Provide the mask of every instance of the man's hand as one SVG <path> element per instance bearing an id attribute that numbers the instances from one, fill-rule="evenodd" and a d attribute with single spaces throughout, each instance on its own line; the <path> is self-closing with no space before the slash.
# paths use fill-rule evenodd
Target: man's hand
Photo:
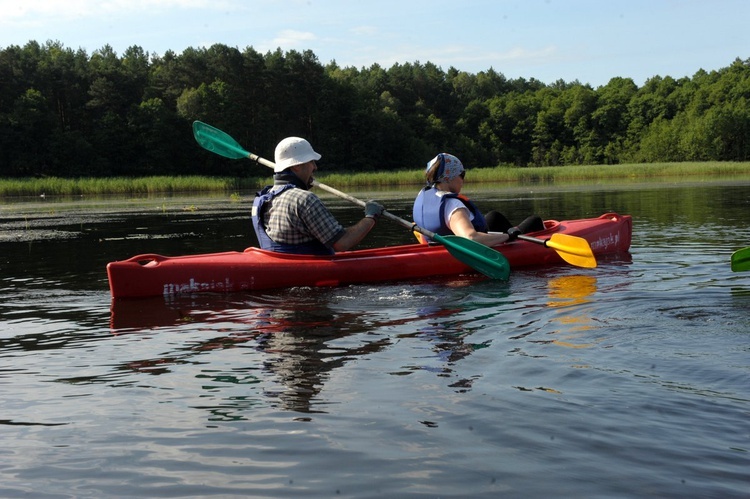
<path id="1" fill-rule="evenodd" d="M 381 204 L 373 200 L 368 200 L 365 205 L 365 217 L 370 218 L 377 220 L 378 218 L 382 214 L 385 209 Z"/>

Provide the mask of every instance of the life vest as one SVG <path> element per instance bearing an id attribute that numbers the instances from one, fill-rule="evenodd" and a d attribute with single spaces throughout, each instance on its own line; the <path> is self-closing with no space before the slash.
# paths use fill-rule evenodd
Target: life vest
<path id="1" fill-rule="evenodd" d="M 448 193 L 438 196 L 436 190 L 433 186 L 427 186 L 420 191 L 415 201 L 413 209 L 413 220 L 418 226 L 440 235 L 449 235 L 454 233 L 448 228 L 443 207 L 446 200 L 452 198 L 457 198 L 467 207 L 473 216 L 472 223 L 475 230 L 479 232 L 488 232 L 488 227 L 484 216 L 479 210 L 477 206 L 469 199 L 463 195 L 452 193 Z M 420 234 L 416 237 L 423 243 L 430 242 L 429 238 Z"/>
<path id="2" fill-rule="evenodd" d="M 313 240 L 305 243 L 297 244 L 292 244 L 276 242 L 267 234 L 265 225 L 263 219 L 263 212 L 267 208 L 266 204 L 274 198 L 289 189 L 297 187 L 293 184 L 287 184 L 282 187 L 272 191 L 273 186 L 267 186 L 257 193 L 253 202 L 252 213 L 252 221 L 261 249 L 284 253 L 323 255 L 327 255 L 334 254 L 334 251 L 326 246 L 318 240 Z"/>

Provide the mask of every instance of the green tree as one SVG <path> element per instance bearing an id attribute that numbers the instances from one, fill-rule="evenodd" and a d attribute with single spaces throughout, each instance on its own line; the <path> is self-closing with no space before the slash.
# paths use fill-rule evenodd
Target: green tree
<path id="1" fill-rule="evenodd" d="M 598 100 L 596 108 L 591 117 L 592 125 L 592 131 L 588 145 L 594 163 L 617 164 L 619 155 L 624 149 L 628 126 L 628 105 L 637 91 L 637 87 L 631 78 L 612 78 L 608 84 L 599 88 L 597 92 Z"/>

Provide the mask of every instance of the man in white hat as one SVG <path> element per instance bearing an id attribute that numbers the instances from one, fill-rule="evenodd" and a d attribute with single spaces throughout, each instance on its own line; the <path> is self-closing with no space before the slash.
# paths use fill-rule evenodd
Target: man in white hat
<path id="1" fill-rule="evenodd" d="M 374 201 L 367 201 L 365 208 L 365 217 L 352 226 L 345 228 L 339 223 L 316 195 L 309 191 L 321 155 L 315 152 L 307 140 L 297 137 L 288 137 L 281 141 L 275 149 L 274 185 L 265 187 L 254 200 L 252 214 L 253 223 L 261 248 L 280 252 L 306 254 L 331 254 L 337 251 L 345 251 L 354 247 L 369 233 L 384 210 L 382 205 Z"/>

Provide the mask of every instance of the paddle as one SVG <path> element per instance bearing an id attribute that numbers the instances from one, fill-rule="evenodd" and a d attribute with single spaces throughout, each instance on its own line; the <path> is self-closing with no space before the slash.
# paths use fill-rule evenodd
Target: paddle
<path id="1" fill-rule="evenodd" d="M 469 239 L 453 235 L 441 236 L 388 212 L 384 211 L 383 216 L 413 231 L 418 232 L 445 246 L 449 253 L 458 260 L 491 278 L 507 280 L 510 273 L 510 265 L 506 258 L 499 252 L 482 244 Z M 193 131 L 196 141 L 204 148 L 219 155 L 232 159 L 239 159 L 248 158 L 270 168 L 274 168 L 274 163 L 247 151 L 229 135 L 218 129 L 196 120 L 193 124 Z M 331 187 L 314 180 L 313 185 L 362 207 L 366 206 L 365 202 Z"/>
<path id="2" fill-rule="evenodd" d="M 731 256 L 731 270 L 735 272 L 744 271 L 750 270 L 750 247 L 748 247 L 735 251 Z"/>
<path id="3" fill-rule="evenodd" d="M 580 237 L 556 233 L 546 240 L 524 235 L 518 235 L 519 239 L 543 245 L 546 247 L 556 250 L 559 256 L 566 262 L 576 266 L 587 268 L 595 268 L 597 263 L 593 253 L 587 240 Z"/>
<path id="4" fill-rule="evenodd" d="M 587 240 L 581 237 L 557 233 L 552 235 L 549 239 L 541 239 L 526 235 L 519 234 L 517 238 L 530 242 L 542 245 L 551 249 L 554 249 L 563 260 L 573 265 L 586 268 L 595 268 L 598 264 Z M 500 232 L 489 232 L 492 234 L 500 234 Z"/>

